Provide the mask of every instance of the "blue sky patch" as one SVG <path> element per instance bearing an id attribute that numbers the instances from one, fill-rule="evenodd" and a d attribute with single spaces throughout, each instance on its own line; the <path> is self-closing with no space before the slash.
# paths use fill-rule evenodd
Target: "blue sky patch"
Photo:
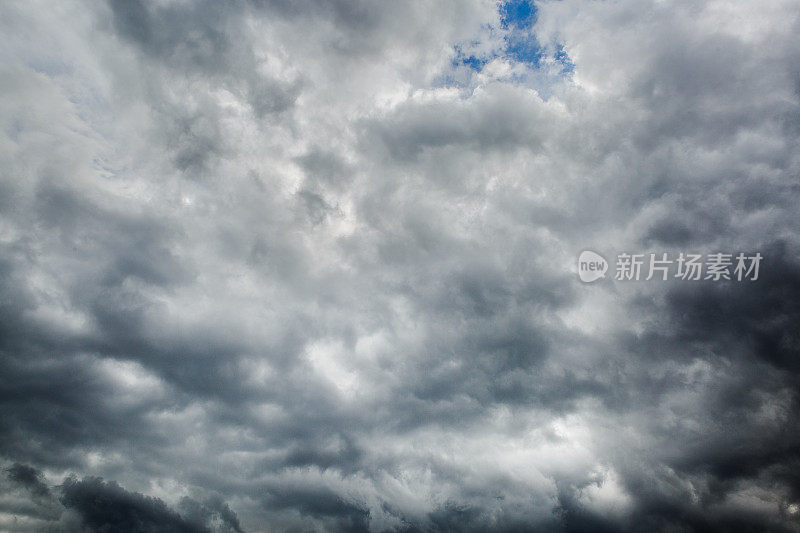
<path id="1" fill-rule="evenodd" d="M 539 68 L 541 59 L 544 54 L 544 50 L 539 44 L 535 36 L 531 34 L 512 34 L 505 37 L 506 46 L 504 52 L 505 57 L 521 63 L 527 64 L 535 68 Z"/>
<path id="2" fill-rule="evenodd" d="M 563 44 L 559 43 L 556 46 L 556 51 L 554 55 L 555 60 L 562 65 L 562 74 L 570 74 L 574 72 L 574 64 L 569 56 L 566 52 L 564 48 Z"/>
<path id="3" fill-rule="evenodd" d="M 561 65 L 561 74 L 569 76 L 574 70 L 574 64 L 561 43 L 541 44 L 533 30 L 537 20 L 537 8 L 533 0 L 511 0 L 497 4 L 501 23 L 499 28 L 488 26 L 486 28 L 494 38 L 500 38 L 492 50 L 481 49 L 479 41 L 463 42 L 454 46 L 454 56 L 452 62 L 453 67 L 466 67 L 475 72 L 481 72 L 490 61 L 500 58 L 526 65 L 534 69 L 541 69 L 544 63 L 556 62 Z"/>
<path id="4" fill-rule="evenodd" d="M 531 0 L 510 0 L 500 4 L 499 9 L 502 27 L 505 28 L 530 29 L 536 21 L 537 8 Z"/>
<path id="5" fill-rule="evenodd" d="M 477 57 L 476 55 L 472 54 L 467 55 L 463 50 L 462 46 L 456 45 L 454 48 L 456 53 L 453 62 L 453 66 L 458 66 L 463 65 L 467 66 L 473 70 L 480 72 L 483 68 L 490 58 L 484 57 Z"/>

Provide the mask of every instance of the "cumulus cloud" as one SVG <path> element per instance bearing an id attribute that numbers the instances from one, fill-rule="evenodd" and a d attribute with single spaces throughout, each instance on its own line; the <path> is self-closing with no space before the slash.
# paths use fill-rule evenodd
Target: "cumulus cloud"
<path id="1" fill-rule="evenodd" d="M 800 84 L 800 12 L 794 2 L 550 1 L 366 2 L 111 0 L 104 2 L 8 2 L 0 10 L 0 166 L 0 444 L 5 474 L 0 485 L 0 527 L 10 530 L 251 531 L 620 531 L 797 530 L 800 526 L 799 308 Z M 579 282 L 573 264 L 586 248 L 612 259 L 615 253 L 762 253 L 761 277 L 755 282 L 618 281 Z"/>

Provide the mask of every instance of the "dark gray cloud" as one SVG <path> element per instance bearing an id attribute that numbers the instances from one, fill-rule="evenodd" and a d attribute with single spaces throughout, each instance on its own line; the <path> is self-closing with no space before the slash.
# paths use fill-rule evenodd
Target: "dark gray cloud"
<path id="1" fill-rule="evenodd" d="M 63 493 L 60 500 L 65 507 L 77 511 L 86 527 L 93 531 L 150 532 L 172 531 L 192 533 L 210 531 L 200 524 L 194 524 L 184 519 L 159 499 L 126 491 L 114 482 L 106 483 L 102 479 L 90 477 L 79 481 L 75 478 L 66 478 L 61 489 Z"/>
<path id="2" fill-rule="evenodd" d="M 33 495 L 40 497 L 45 497 L 50 496 L 50 491 L 48 487 L 44 482 L 41 475 L 35 468 L 15 462 L 13 465 L 6 469 L 8 479 L 20 486 L 29 489 Z"/>
<path id="3" fill-rule="evenodd" d="M 213 531 L 243 533 L 237 516 L 219 494 L 211 494 L 202 502 L 184 496 L 179 503 L 180 513 L 171 508 L 161 499 L 126 490 L 114 481 L 106 482 L 102 478 L 89 476 L 79 480 L 74 474 L 69 475 L 58 485 L 50 487 L 43 481 L 43 474 L 29 465 L 16 463 L 6 469 L 6 480 L 11 481 L 11 487 L 4 487 L 3 513 L 14 514 L 13 529 L 31 529 L 39 531 L 148 532 L 176 531 L 197 533 Z M 29 492 L 30 498 L 21 506 L 9 505 L 8 499 L 15 489 Z"/>
<path id="4" fill-rule="evenodd" d="M 800 522 L 799 320 L 800 242 L 797 225 L 800 164 L 798 7 L 788 0 L 756 6 L 738 2 L 535 2 L 534 25 L 502 23 L 497 2 L 326 2 L 157 0 L 96 3 L 9 2 L 0 9 L 0 371 L 0 530 L 28 531 L 796 531 Z M 752 282 L 580 282 L 572 269 L 585 248 L 602 252 L 761 252 L 761 278 Z M 510 42 L 536 46 L 537 61 L 516 61 L 506 50 Z"/>

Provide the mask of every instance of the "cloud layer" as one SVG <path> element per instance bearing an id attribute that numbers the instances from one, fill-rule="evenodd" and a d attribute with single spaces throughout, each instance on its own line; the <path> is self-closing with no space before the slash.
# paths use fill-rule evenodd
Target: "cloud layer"
<path id="1" fill-rule="evenodd" d="M 105 2 L 9 2 L 0 7 L 0 166 L 0 451 L 5 468 L 0 485 L 0 530 L 75 531 L 714 531 L 800 530 L 800 232 L 797 224 L 800 195 L 800 11 L 795 2 L 672 1 L 459 1 L 361 2 L 111 0 Z M 585 248 L 604 253 L 761 252 L 761 276 L 754 282 L 580 282 L 573 263 Z"/>

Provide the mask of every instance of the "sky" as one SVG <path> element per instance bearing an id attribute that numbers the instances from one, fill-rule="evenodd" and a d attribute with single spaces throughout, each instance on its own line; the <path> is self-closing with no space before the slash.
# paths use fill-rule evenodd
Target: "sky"
<path id="1" fill-rule="evenodd" d="M 8 0 L 0 9 L 0 532 L 147 532 L 800 531 L 800 38 L 800 6 L 795 0 L 513 0 L 408 0 L 393 2 L 358 0 L 134 0 L 82 1 Z M 644 278 L 651 257 L 718 254 L 761 256 L 757 275 L 726 279 Z M 577 257 L 589 249 L 608 270 L 596 281 L 583 281 Z M 621 253 L 644 258 L 642 280 L 618 277 Z"/>

